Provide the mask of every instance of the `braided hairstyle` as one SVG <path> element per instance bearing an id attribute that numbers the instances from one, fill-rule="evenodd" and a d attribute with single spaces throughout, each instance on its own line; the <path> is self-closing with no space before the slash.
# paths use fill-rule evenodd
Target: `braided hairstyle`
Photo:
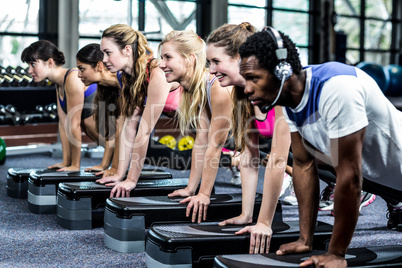
<path id="1" fill-rule="evenodd" d="M 153 58 L 153 52 L 147 44 L 147 38 L 139 31 L 135 31 L 130 25 L 124 24 L 117 24 L 111 26 L 104 31 L 101 38 L 109 38 L 113 40 L 122 51 L 128 44 L 132 48 L 133 66 L 131 75 L 123 72 L 122 78 L 123 86 L 123 106 L 122 111 L 124 116 L 131 117 L 137 107 L 142 107 L 145 101 L 147 91 L 149 74 L 150 74 L 151 69 L 158 67 L 156 61 L 151 61 Z"/>

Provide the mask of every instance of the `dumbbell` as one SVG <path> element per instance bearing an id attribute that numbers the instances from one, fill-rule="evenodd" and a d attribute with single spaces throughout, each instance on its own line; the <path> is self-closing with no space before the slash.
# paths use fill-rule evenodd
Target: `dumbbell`
<path id="1" fill-rule="evenodd" d="M 46 106 L 38 105 L 35 108 L 35 110 L 40 113 L 41 113 L 44 119 L 54 121 L 58 118 L 57 117 L 54 112 L 54 108 L 52 104 L 48 105 L 44 105 Z M 56 108 L 57 110 L 57 105 Z"/>
<path id="2" fill-rule="evenodd" d="M 57 113 L 57 105 L 54 103 L 52 103 L 47 105 L 43 108 L 49 113 L 53 113 L 53 114 Z"/>
<path id="3" fill-rule="evenodd" d="M 7 119 L 6 118 L 6 113 L 4 105 L 0 105 L 0 124 L 6 124 Z"/>
<path id="4" fill-rule="evenodd" d="M 43 108 L 48 112 L 48 115 L 52 121 L 57 120 L 57 105 L 54 103 L 52 103 L 47 105 Z"/>
<path id="5" fill-rule="evenodd" d="M 11 119 L 14 125 L 16 125 L 20 124 L 21 120 L 21 116 L 20 114 L 13 105 L 9 104 L 4 107 L 6 115 L 7 116 L 11 117 Z"/>
<path id="6" fill-rule="evenodd" d="M 6 113 L 5 106 L 0 104 L 0 115 L 6 115 Z"/>
<path id="7" fill-rule="evenodd" d="M 27 114 L 26 113 L 23 117 L 22 123 L 25 124 L 34 123 L 39 121 L 39 122 L 43 120 L 43 107 L 39 105 L 37 105 L 34 112 Z"/>

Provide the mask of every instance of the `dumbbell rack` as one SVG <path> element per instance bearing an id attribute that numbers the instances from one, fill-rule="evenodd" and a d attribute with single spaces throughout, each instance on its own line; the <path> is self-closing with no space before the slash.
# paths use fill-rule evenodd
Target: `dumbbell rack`
<path id="1" fill-rule="evenodd" d="M 39 105 L 45 106 L 45 105 L 56 102 L 56 91 L 54 86 L 47 86 L 45 87 L 0 87 L 0 104 L 4 105 L 11 104 L 20 112 L 25 112 L 34 111 L 36 106 Z"/>
<path id="2" fill-rule="evenodd" d="M 37 105 L 46 105 L 56 101 L 56 91 L 53 85 L 45 87 L 0 87 L 0 104 L 5 106 L 10 105 L 14 106 L 17 112 L 21 118 L 19 122 L 13 122 L 16 120 L 11 116 L 3 116 L 4 121 L 0 126 L 0 137 L 4 137 L 7 147 L 7 155 L 19 155 L 32 153 L 53 152 L 62 148 L 57 137 L 57 122 L 50 122 L 36 123 L 24 122 L 25 115 L 34 113 Z"/>

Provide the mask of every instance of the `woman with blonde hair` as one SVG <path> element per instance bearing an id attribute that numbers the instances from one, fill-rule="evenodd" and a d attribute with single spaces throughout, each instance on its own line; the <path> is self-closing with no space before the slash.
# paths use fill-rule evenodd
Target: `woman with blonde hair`
<path id="1" fill-rule="evenodd" d="M 270 140 L 270 156 L 266 165 L 264 180 L 263 200 L 257 224 L 253 226 L 249 226 L 236 233 L 250 232 L 250 253 L 265 253 L 266 248 L 265 241 L 268 245 L 272 232 L 271 225 L 283 184 L 284 177 L 289 176 L 285 173 L 286 167 L 291 174 L 291 169 L 287 164 L 291 140 L 289 128 L 283 116 L 282 108 L 278 106 L 266 113 L 262 113 L 255 103 L 250 102 L 244 94 L 245 78 L 240 74 L 239 63 L 240 59 L 239 50 L 242 43 L 257 30 L 248 22 L 244 22 L 238 25 L 232 24 L 224 25 L 213 31 L 207 39 L 207 57 L 211 74 L 219 78 L 220 86 L 234 86 L 232 97 L 234 106 L 233 113 L 233 133 L 237 149 L 241 152 L 240 168 L 242 183 L 243 202 L 241 215 L 221 222 L 220 225 L 233 224 L 246 224 L 252 222 L 253 210 L 258 179 L 258 170 L 261 145 L 258 138 L 262 136 Z M 258 76 L 254 80 L 258 84 Z"/>
<path id="2" fill-rule="evenodd" d="M 163 111 L 170 112 L 176 109 L 180 98 L 181 89 L 179 84 L 167 82 L 162 71 L 158 67 L 158 62 L 154 60 L 152 50 L 148 47 L 146 38 L 142 33 L 125 24 L 117 24 L 109 27 L 103 32 L 100 47 L 104 54 L 103 62 L 112 73 L 122 71 L 118 77 L 121 82 L 123 101 L 122 114 L 125 118 L 120 138 L 119 163 L 116 175 L 102 178 L 97 182 L 113 187 L 110 196 L 122 197 L 130 196 L 130 191 L 135 188 L 146 157 L 150 136 Z M 123 180 L 127 172 L 127 178 Z"/>
<path id="3" fill-rule="evenodd" d="M 184 189 L 174 191 L 169 196 L 181 196 L 187 197 L 180 202 L 189 202 L 186 212 L 187 217 L 191 216 L 193 223 L 198 217 L 198 222 L 206 219 L 208 205 L 210 204 L 210 197 L 219 165 L 222 150 L 227 140 L 231 124 L 232 105 L 231 98 L 231 88 L 221 86 L 214 75 L 210 75 L 206 67 L 205 42 L 191 30 L 185 31 L 173 31 L 168 34 L 159 45 L 161 59 L 160 68 L 164 71 L 167 82 L 179 82 L 183 89 L 183 94 L 178 111 L 178 119 L 181 132 L 196 131 L 196 137 L 192 152 L 190 176 L 188 186 Z M 202 179 L 198 194 L 194 195 L 201 179 Z"/>

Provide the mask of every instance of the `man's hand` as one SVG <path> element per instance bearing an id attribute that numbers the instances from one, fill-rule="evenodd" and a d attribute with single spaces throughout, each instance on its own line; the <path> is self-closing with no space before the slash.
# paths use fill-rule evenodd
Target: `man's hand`
<path id="1" fill-rule="evenodd" d="M 304 243 L 299 240 L 297 240 L 297 241 L 281 245 L 279 249 L 276 252 L 277 255 L 282 255 L 294 253 L 301 253 L 306 252 L 311 250 L 311 247 L 308 246 Z"/>
<path id="2" fill-rule="evenodd" d="M 347 267 L 347 263 L 344 257 L 339 256 L 332 254 L 327 253 L 323 255 L 317 255 L 311 256 L 311 257 L 300 264 L 301 267 L 311 266 L 327 268 L 345 268 Z"/>

